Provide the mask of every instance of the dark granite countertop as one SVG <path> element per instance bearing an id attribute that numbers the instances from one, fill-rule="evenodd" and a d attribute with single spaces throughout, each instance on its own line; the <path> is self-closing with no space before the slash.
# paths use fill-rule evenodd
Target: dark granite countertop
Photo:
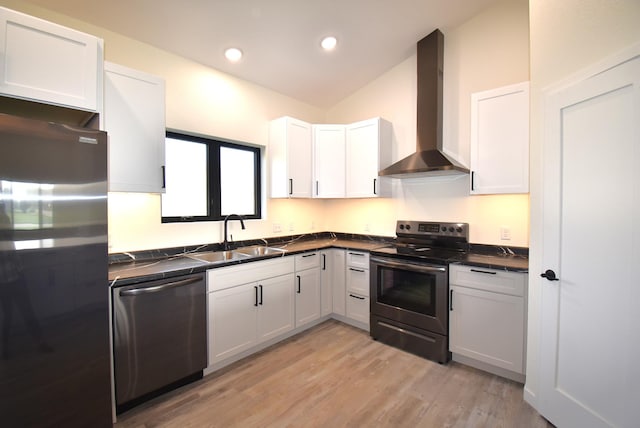
<path id="1" fill-rule="evenodd" d="M 303 235 L 287 239 L 271 240 L 261 240 L 242 243 L 237 246 L 252 245 L 266 245 L 284 250 L 281 254 L 274 254 L 263 256 L 256 256 L 238 260 L 231 260 L 220 263 L 209 263 L 189 257 L 188 254 L 203 251 L 220 251 L 219 245 L 214 244 L 201 246 L 145 251 L 136 254 L 126 253 L 110 255 L 109 281 L 112 286 L 120 286 L 202 272 L 211 269 L 300 253 L 331 248 L 337 248 L 350 250 L 369 251 L 389 244 L 394 238 L 344 234 L 322 233 L 311 235 Z M 526 249 L 518 249 L 514 252 L 500 247 L 472 244 L 468 253 L 451 263 L 463 264 L 524 273 L 528 272 L 528 258 Z"/>
<path id="2" fill-rule="evenodd" d="M 128 253 L 124 258 L 120 255 L 111 256 L 112 261 L 109 266 L 109 281 L 112 286 L 120 286 L 202 272 L 211 269 L 272 258 L 298 254 L 303 252 L 314 251 L 330 248 L 337 248 L 368 251 L 388 244 L 384 240 L 364 239 L 354 239 L 347 237 L 331 236 L 319 236 L 304 239 L 300 238 L 286 241 L 268 243 L 268 246 L 283 249 L 282 254 L 249 257 L 244 259 L 226 261 L 221 263 L 209 263 L 192 258 L 187 255 L 200 251 L 214 251 L 220 249 L 204 246 L 188 249 L 155 250 L 137 255 Z M 254 242 L 247 245 L 255 245 Z"/>
<path id="3" fill-rule="evenodd" d="M 528 273 L 528 257 L 520 255 L 490 255 L 486 254 L 469 252 L 451 264 L 459 264 L 475 266 L 522 273 Z"/>

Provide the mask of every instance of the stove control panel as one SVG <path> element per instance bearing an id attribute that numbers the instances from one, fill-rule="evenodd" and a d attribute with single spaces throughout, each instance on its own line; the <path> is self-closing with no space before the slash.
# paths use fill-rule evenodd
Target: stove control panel
<path id="1" fill-rule="evenodd" d="M 454 237 L 468 239 L 468 233 L 469 227 L 468 223 L 431 222 L 401 220 L 397 222 L 396 233 L 399 236 L 413 236 L 417 237 L 424 236 L 431 236 Z"/>

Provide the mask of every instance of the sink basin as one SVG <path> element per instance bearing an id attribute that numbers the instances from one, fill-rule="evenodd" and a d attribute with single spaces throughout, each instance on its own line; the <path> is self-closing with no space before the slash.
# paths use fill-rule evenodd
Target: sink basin
<path id="1" fill-rule="evenodd" d="M 236 250 L 231 250 L 229 251 L 213 251 L 188 254 L 187 257 L 197 260 L 209 263 L 218 263 L 228 261 L 244 259 L 248 258 L 250 255 L 240 252 Z"/>
<path id="2" fill-rule="evenodd" d="M 276 254 L 280 254 L 278 255 L 284 254 L 285 250 L 279 248 L 257 245 L 253 245 L 255 246 L 242 247 L 235 250 L 238 253 L 247 254 L 245 255 L 250 256 L 254 257 Z"/>

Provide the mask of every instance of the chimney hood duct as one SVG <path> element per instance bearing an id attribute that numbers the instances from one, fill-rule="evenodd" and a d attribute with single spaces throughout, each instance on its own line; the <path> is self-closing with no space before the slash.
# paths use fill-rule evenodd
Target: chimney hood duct
<path id="1" fill-rule="evenodd" d="M 469 170 L 446 156 L 442 151 L 443 121 L 443 73 L 444 51 L 444 35 L 437 29 L 417 43 L 417 147 L 416 152 L 380 171 L 378 175 L 396 178 L 404 178 L 468 174 Z"/>

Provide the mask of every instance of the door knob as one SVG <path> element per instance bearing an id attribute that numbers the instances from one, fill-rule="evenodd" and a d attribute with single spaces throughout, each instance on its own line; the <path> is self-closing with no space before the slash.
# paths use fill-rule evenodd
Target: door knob
<path id="1" fill-rule="evenodd" d="M 558 281 L 559 279 L 558 277 L 557 279 L 555 272 L 552 270 L 548 269 L 543 273 L 539 275 L 544 278 L 545 278 L 550 281 Z"/>

